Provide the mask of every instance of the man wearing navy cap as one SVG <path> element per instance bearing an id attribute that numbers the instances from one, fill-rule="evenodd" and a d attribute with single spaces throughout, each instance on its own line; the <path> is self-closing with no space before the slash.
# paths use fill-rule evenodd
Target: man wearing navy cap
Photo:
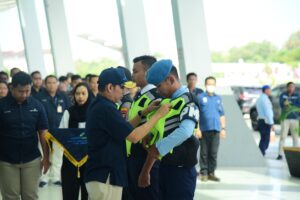
<path id="1" fill-rule="evenodd" d="M 99 78 L 99 82 L 98 86 L 99 90 L 99 94 L 89 107 L 87 114 L 86 129 L 88 144 L 88 155 L 89 157 L 87 162 L 85 179 L 87 191 L 88 191 L 89 199 L 94 200 L 112 199 L 116 200 L 120 200 L 122 195 L 122 188 L 127 186 L 126 154 L 125 141 L 126 139 L 136 144 L 141 139 L 147 135 L 150 130 L 160 118 L 169 112 L 170 108 L 169 103 L 160 107 L 154 117 L 145 124 L 134 129 L 141 121 L 141 117 L 138 115 L 128 122 L 124 119 L 115 104 L 122 98 L 124 84 L 127 80 L 122 69 L 109 68 L 101 72 Z M 158 107 L 151 105 L 141 112 L 145 115 Z"/>
<path id="2" fill-rule="evenodd" d="M 162 119 L 155 126 L 159 134 L 159 138 L 158 142 L 149 148 L 146 162 L 140 175 L 139 182 L 139 187 L 146 187 L 151 184 L 150 175 L 150 171 L 153 164 L 160 157 L 162 157 L 159 171 L 160 193 L 160 199 L 167 200 L 182 199 L 189 200 L 193 200 L 196 183 L 196 179 L 197 175 L 195 167 L 197 160 L 197 151 L 199 147 L 199 141 L 193 134 L 199 119 L 199 108 L 197 107 L 196 100 L 186 87 L 181 86 L 177 70 L 173 65 L 171 60 L 160 60 L 152 65 L 147 74 L 147 79 L 148 83 L 156 85 L 158 93 L 165 98 L 170 98 L 170 102 L 172 106 L 171 111 Z"/>
<path id="3" fill-rule="evenodd" d="M 260 133 L 261 138 L 259 144 L 259 148 L 261 151 L 264 156 L 266 151 L 269 145 L 270 139 L 270 135 L 271 129 L 274 130 L 274 121 L 273 117 L 274 117 L 272 106 L 272 104 L 269 97 L 271 96 L 271 90 L 270 86 L 266 85 L 262 87 L 262 92 L 263 92 L 256 102 L 256 106 L 258 114 L 258 129 Z"/>

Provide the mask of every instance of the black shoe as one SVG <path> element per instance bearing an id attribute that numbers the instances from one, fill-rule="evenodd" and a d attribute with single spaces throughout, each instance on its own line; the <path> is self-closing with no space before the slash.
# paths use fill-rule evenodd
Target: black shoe
<path id="1" fill-rule="evenodd" d="M 275 159 L 278 160 L 282 160 L 284 158 L 280 155 L 277 155 L 279 156 Z"/>
<path id="2" fill-rule="evenodd" d="M 40 189 L 41 188 L 45 187 L 48 183 L 43 181 L 42 180 L 39 184 Z"/>
<path id="3" fill-rule="evenodd" d="M 62 185 L 61 181 L 57 181 L 53 183 L 54 185 L 58 186 L 62 186 Z"/>
<path id="4" fill-rule="evenodd" d="M 208 180 L 215 181 L 216 182 L 220 182 L 220 178 L 217 177 L 213 174 L 209 174 L 208 176 Z"/>

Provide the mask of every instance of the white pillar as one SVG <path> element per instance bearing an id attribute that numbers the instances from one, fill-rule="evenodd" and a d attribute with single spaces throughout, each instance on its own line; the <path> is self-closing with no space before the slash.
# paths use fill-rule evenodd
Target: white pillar
<path id="1" fill-rule="evenodd" d="M 208 45 L 208 41 L 205 22 L 203 4 L 203 0 L 171 0 L 172 6 L 174 26 L 176 38 L 177 48 L 179 63 L 180 76 L 182 81 L 185 82 L 186 73 L 193 72 L 197 73 L 199 82 L 202 86 L 204 80 L 207 76 L 211 75 L 211 66 L 210 53 Z"/>
<path id="2" fill-rule="evenodd" d="M 19 16 L 20 21 L 24 44 L 28 70 L 29 73 L 33 71 L 38 70 L 44 75 L 46 75 L 45 65 L 44 63 L 43 52 L 40 33 L 38 23 L 36 9 L 35 4 L 35 0 L 17 0 L 17 1 Z"/>
<path id="3" fill-rule="evenodd" d="M 193 72 L 197 73 L 199 82 L 203 87 L 204 83 L 204 79 L 212 73 L 210 55 L 204 15 L 203 0 L 172 0 L 173 17 L 175 30 L 181 79 L 184 83 L 185 81 L 186 73 Z M 218 158 L 218 166 L 235 166 L 239 167 L 252 166 L 262 167 L 266 164 L 254 140 L 252 133 L 247 126 L 229 87 L 222 90 L 226 121 L 227 138 L 221 141 L 221 143 Z"/>
<path id="4" fill-rule="evenodd" d="M 145 19 L 143 0 L 116 0 L 118 9 L 119 17 L 119 21 L 122 39 L 122 45 L 125 64 L 127 68 L 131 69 L 132 63 L 132 58 L 145 54 L 149 54 L 150 52 L 149 48 L 148 37 Z"/>
<path id="5" fill-rule="evenodd" d="M 0 48 L 0 71 L 3 71 L 4 69 L 3 57 L 2 52 L 1 45 Z"/>
<path id="6" fill-rule="evenodd" d="M 65 13 L 64 4 L 63 0 L 44 0 L 45 10 L 47 20 L 49 35 L 54 66 L 55 72 L 57 76 L 64 75 L 69 72 L 74 72 L 74 68 L 72 55 L 67 24 Z"/>

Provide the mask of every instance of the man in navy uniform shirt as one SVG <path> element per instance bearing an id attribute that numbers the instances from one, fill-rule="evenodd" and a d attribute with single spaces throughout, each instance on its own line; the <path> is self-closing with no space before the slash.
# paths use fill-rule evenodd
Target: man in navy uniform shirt
<path id="1" fill-rule="evenodd" d="M 101 72 L 99 78 L 99 82 L 98 86 L 100 95 L 98 95 L 89 107 L 87 115 L 86 129 L 88 144 L 88 157 L 85 179 L 87 191 L 90 199 L 93 200 L 98 200 L 109 199 L 120 200 L 122 195 L 122 188 L 127 186 L 126 154 L 125 141 L 126 139 L 134 143 L 136 143 L 148 134 L 150 130 L 161 117 L 168 113 L 170 109 L 170 105 L 166 104 L 158 109 L 157 113 L 145 124 L 135 129 L 132 128 L 141 123 L 141 118 L 156 108 L 156 104 L 153 104 L 141 112 L 134 118 L 128 122 L 124 119 L 118 110 L 116 104 L 122 97 L 124 84 L 127 80 L 122 69 L 114 68 L 109 68 Z"/>
<path id="2" fill-rule="evenodd" d="M 38 94 L 36 97 L 41 102 L 45 109 L 48 117 L 49 129 L 53 129 L 58 128 L 63 115 L 63 112 L 71 106 L 71 102 L 68 96 L 58 91 L 58 87 L 57 78 L 53 75 L 48 75 L 45 79 L 45 90 Z M 50 157 L 52 165 L 51 166 L 48 174 L 41 177 L 40 187 L 43 187 L 47 185 L 49 179 L 56 185 L 61 185 L 61 180 L 60 182 L 61 177 L 60 173 L 62 164 L 62 157 L 63 153 L 60 148 L 58 148 L 56 144 L 53 144 L 53 152 Z"/>
<path id="3" fill-rule="evenodd" d="M 49 158 L 48 147 L 45 140 L 44 135 L 48 128 L 48 124 L 45 111 L 40 102 L 30 96 L 31 86 L 31 77 L 22 71 L 12 77 L 12 90 L 10 95 L 0 100 L 0 190 L 2 194 L 2 198 L 5 200 L 19 199 L 21 197 L 22 200 L 38 200 L 38 183 L 41 173 L 41 168 L 43 168 L 45 174 L 49 167 Z M 43 158 L 41 161 L 41 154 L 38 147 L 38 140 L 40 140 L 43 152 Z"/>
<path id="4" fill-rule="evenodd" d="M 204 181 L 210 180 L 215 181 L 220 181 L 220 179 L 215 176 L 215 172 L 217 165 L 217 157 L 219 145 L 220 137 L 226 137 L 225 125 L 225 121 L 224 110 L 222 100 L 220 96 L 215 93 L 216 85 L 216 79 L 213 77 L 206 77 L 205 82 L 206 92 L 205 92 L 198 96 L 198 100 L 200 109 L 200 135 L 202 135 L 202 139 L 200 141 L 201 146 L 200 155 L 200 168 L 201 180 Z"/>
<path id="5" fill-rule="evenodd" d="M 299 123 L 299 113 L 295 112 L 293 112 L 288 115 L 286 119 L 284 119 L 281 123 L 281 132 L 279 146 L 279 154 L 277 158 L 277 160 L 281 160 L 282 159 L 283 151 L 283 147 L 285 143 L 285 140 L 288 134 L 288 133 L 290 129 L 293 139 L 293 145 L 294 147 L 298 147 Z M 283 92 L 280 96 L 280 105 L 282 112 L 283 113 L 287 112 L 291 107 L 300 108 L 300 97 L 299 93 L 295 91 L 295 85 L 292 81 L 287 84 L 287 91 Z"/>

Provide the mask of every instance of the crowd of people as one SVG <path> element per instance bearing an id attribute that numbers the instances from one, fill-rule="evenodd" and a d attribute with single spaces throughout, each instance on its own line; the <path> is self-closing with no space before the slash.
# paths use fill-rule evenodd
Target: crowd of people
<path id="1" fill-rule="evenodd" d="M 108 199 L 150 200 L 193 199 L 196 186 L 197 176 L 202 181 L 221 181 L 215 174 L 217 166 L 217 156 L 220 138 L 226 137 L 226 127 L 223 104 L 220 96 L 215 93 L 217 79 L 211 76 L 205 79 L 205 92 L 196 87 L 198 81 L 196 73 L 190 73 L 186 75 L 187 87 L 182 85 L 176 68 L 170 60 L 166 59 L 157 61 L 154 56 L 143 55 L 133 59 L 132 74 L 127 68 L 119 66 L 105 69 L 99 75 L 89 74 L 84 78 L 70 73 L 65 76 L 57 77 L 53 75 L 47 75 L 44 79 L 39 71 L 34 71 L 30 75 L 16 68 L 11 69 L 10 78 L 7 73 L 0 71 L 0 188 L 3 200 L 13 200 L 17 199 L 32 200 L 38 199 L 38 189 L 46 187 L 51 184 L 62 188 L 63 200 L 89 199 L 93 200 Z M 87 144 L 88 161 L 79 167 L 72 163 L 58 144 L 47 141 L 45 135 L 49 130 L 60 129 L 80 129 L 85 129 Z M 200 164 L 200 171 L 196 171 L 195 165 Z M 198 154 L 200 145 L 200 157 Z M 49 149 L 51 145 L 51 154 Z"/>

